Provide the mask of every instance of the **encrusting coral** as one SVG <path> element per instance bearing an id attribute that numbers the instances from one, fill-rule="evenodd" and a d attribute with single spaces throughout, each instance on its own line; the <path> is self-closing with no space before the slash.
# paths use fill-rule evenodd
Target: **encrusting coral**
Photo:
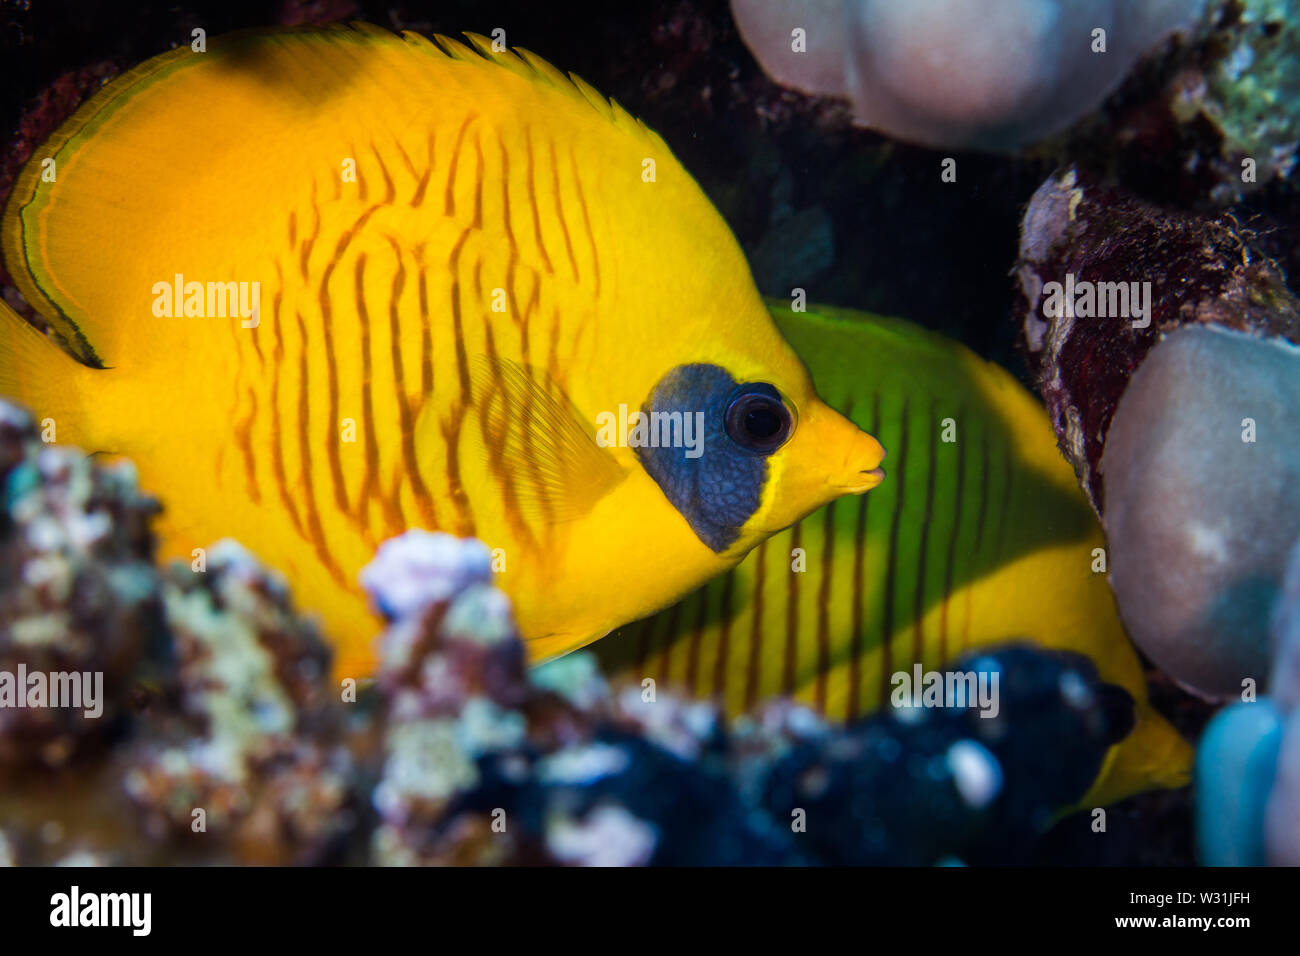
<path id="1" fill-rule="evenodd" d="M 1218 14 L 1191 60 L 1172 76 L 1165 91 L 1165 103 L 1182 142 L 1177 148 L 1164 147 L 1171 160 L 1180 160 L 1187 176 L 1201 180 L 1206 197 L 1219 202 L 1230 202 L 1291 174 L 1300 145 L 1300 7 L 1296 0 L 1235 0 L 1219 5 Z"/>

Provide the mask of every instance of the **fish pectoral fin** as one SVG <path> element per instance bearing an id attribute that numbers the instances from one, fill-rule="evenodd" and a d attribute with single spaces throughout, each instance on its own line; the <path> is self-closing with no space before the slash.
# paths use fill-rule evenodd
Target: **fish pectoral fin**
<path id="1" fill-rule="evenodd" d="M 479 413 L 480 433 L 491 472 L 510 482 L 521 509 L 529 516 L 556 523 L 575 520 L 585 514 L 626 477 L 626 472 L 610 450 L 596 441 L 595 423 L 582 415 L 557 382 L 543 370 L 499 357 L 483 355 L 472 365 L 473 392 Z"/>

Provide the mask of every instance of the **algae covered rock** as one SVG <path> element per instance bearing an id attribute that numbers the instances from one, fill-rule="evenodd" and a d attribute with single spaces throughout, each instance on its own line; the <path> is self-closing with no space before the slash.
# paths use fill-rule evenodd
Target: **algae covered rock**
<path id="1" fill-rule="evenodd" d="M 1054 175 L 1037 191 L 1024 217 L 1017 277 L 1021 294 L 1017 305 L 1025 343 L 1059 441 L 1107 530 L 1110 580 L 1130 636 L 1170 677 L 1209 696 L 1233 694 L 1247 677 L 1262 684 L 1267 672 L 1267 625 L 1288 550 L 1300 529 L 1300 502 L 1291 491 L 1300 467 L 1300 448 L 1294 440 L 1300 407 L 1300 305 L 1286 284 L 1285 270 L 1262 248 L 1258 234 L 1231 213 L 1193 213 L 1163 208 L 1071 168 Z"/>
<path id="2" fill-rule="evenodd" d="M 1071 462 L 1095 508 L 1101 512 L 1103 479 L 1099 466 L 1113 415 L 1131 376 L 1166 333 L 1186 324 L 1212 324 L 1261 336 L 1300 342 L 1300 303 L 1287 287 L 1285 271 L 1259 246 L 1258 236 L 1233 215 L 1191 213 L 1158 206 L 1072 167 L 1056 172 L 1034 193 L 1023 219 L 1016 279 L 1020 292 L 1015 305 L 1028 358 L 1066 458 Z"/>
<path id="3" fill-rule="evenodd" d="M 1300 4 L 1293 0 L 1232 0 L 1218 5 L 1216 17 L 1196 57 L 1171 79 L 1167 93 L 1169 110 L 1195 154 L 1182 157 L 1187 174 L 1205 182 L 1205 194 L 1214 201 L 1229 203 L 1292 174 L 1300 147 Z"/>

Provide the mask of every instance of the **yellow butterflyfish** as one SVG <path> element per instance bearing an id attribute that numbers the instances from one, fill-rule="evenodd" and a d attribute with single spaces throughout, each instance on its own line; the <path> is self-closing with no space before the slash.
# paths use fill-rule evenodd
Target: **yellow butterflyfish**
<path id="1" fill-rule="evenodd" d="M 1098 555 L 1106 543 L 1040 404 L 1003 369 L 916 325 L 838 309 L 812 308 L 803 315 L 773 304 L 778 327 L 809 365 L 822 397 L 883 440 L 893 456 L 889 480 L 869 497 L 834 502 L 763 542 L 739 566 L 659 615 L 623 628 L 594 648 L 609 671 L 640 681 L 648 677 L 699 696 L 722 697 L 731 713 L 742 712 L 772 695 L 790 695 L 839 722 L 864 716 L 890 701 L 894 673 L 938 669 L 973 649 L 1020 641 L 1088 656 L 1104 680 L 1125 688 L 1136 702 L 1135 727 L 1110 753 L 1084 805 L 1113 801 L 1143 789 L 1187 783 L 1191 748 L 1149 704 L 1144 672 L 1120 622 Z"/>
<path id="2" fill-rule="evenodd" d="M 777 332 L 728 227 L 659 137 L 587 85 L 526 52 L 494 52 L 486 38 L 470 36 L 471 45 L 356 26 L 236 34 L 168 52 L 115 79 L 74 114 L 24 168 L 3 215 L 3 258 L 25 298 L 49 323 L 63 350 L 9 313 L 0 323 L 0 387 L 55 421 L 57 441 L 130 458 L 166 508 L 158 527 L 161 555 L 187 559 L 218 537 L 235 537 L 289 577 L 300 606 L 320 614 L 344 675 L 369 669 L 377 621 L 356 582 L 380 542 L 412 526 L 478 537 L 490 546 L 534 658 L 554 657 L 667 605 L 733 565 L 760 540 L 834 498 L 879 484 L 882 446 L 816 397 L 805 367 Z"/>

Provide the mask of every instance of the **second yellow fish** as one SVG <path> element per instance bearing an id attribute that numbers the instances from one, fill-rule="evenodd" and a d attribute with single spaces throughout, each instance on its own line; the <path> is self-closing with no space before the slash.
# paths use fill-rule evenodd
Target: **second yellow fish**
<path id="1" fill-rule="evenodd" d="M 501 578 L 535 658 L 560 654 L 666 605 L 738 562 L 757 542 L 837 497 L 880 483 L 881 445 L 817 398 L 805 368 L 774 328 L 729 229 L 659 137 L 586 85 L 527 53 L 496 52 L 479 36 L 473 46 L 356 27 L 237 34 L 165 53 L 116 79 L 79 110 L 25 167 L 3 215 L 4 263 L 66 351 L 9 314 L 0 318 L 0 388 L 56 422 L 58 440 L 133 459 L 144 486 L 163 499 L 162 554 L 186 559 L 218 537 L 234 536 L 291 578 L 299 604 L 322 615 L 345 674 L 366 671 L 376 622 L 355 583 L 380 541 L 413 526 L 477 536 L 499 551 Z M 640 442 L 623 427 L 636 412 L 660 413 L 666 442 Z"/>
<path id="2" fill-rule="evenodd" d="M 821 306 L 801 314 L 773 305 L 777 325 L 808 363 L 825 398 L 882 437 L 896 455 L 889 481 L 870 497 L 833 503 L 759 545 L 744 562 L 675 606 L 612 636 L 595 647 L 607 672 L 638 682 L 647 678 L 723 701 L 734 714 L 777 695 L 789 695 L 839 722 L 858 719 L 892 703 L 899 676 L 944 668 L 975 650 L 1020 642 L 1088 656 L 1103 680 L 1123 687 L 1135 702 L 1135 728 L 1110 752 L 1088 799 L 1102 804 L 1154 786 L 1180 786 L 1188 780 L 1191 748 L 1149 702 L 1142 665 L 1122 626 L 1100 562 L 1106 541 L 1057 445 L 1043 406 L 1005 371 L 957 344 L 909 323 Z"/>

